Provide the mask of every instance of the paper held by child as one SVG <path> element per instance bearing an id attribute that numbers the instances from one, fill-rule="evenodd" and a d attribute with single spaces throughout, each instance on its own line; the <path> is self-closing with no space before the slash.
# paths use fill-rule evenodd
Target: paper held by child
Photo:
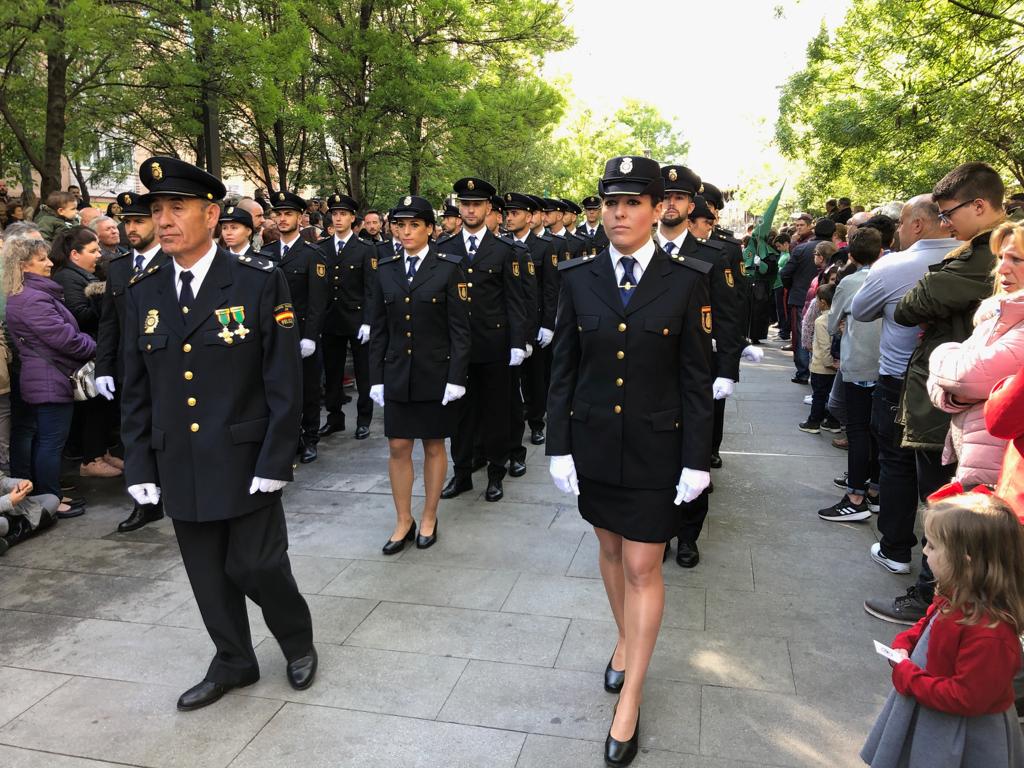
<path id="1" fill-rule="evenodd" d="M 892 648 L 877 641 L 873 641 L 876 653 L 877 653 L 893 663 L 898 663 L 906 659 L 906 655 L 901 654 Z"/>

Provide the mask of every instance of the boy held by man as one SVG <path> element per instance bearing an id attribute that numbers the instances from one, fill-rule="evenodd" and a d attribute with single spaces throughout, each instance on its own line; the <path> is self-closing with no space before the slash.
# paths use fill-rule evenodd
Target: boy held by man
<path id="1" fill-rule="evenodd" d="M 808 419 L 797 426 L 802 431 L 814 434 L 820 433 L 821 427 L 836 432 L 841 426 L 827 411 L 826 406 L 838 368 L 837 361 L 833 358 L 831 348 L 831 337 L 828 332 L 828 319 L 835 288 L 833 284 L 823 283 L 818 286 L 816 296 L 820 313 L 814 322 L 812 353 L 809 367 L 812 392 L 811 410 Z"/>

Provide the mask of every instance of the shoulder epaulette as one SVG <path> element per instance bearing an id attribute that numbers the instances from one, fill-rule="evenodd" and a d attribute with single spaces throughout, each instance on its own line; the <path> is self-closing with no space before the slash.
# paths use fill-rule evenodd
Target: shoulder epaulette
<path id="1" fill-rule="evenodd" d="M 455 264 L 462 264 L 462 258 L 460 255 L 441 252 L 436 253 L 437 258 L 443 261 Z"/>
<path id="2" fill-rule="evenodd" d="M 552 238 L 550 234 L 546 232 L 545 232 L 540 235 L 536 236 L 540 239 L 544 241 L 549 242 L 553 239 Z"/>
<path id="3" fill-rule="evenodd" d="M 555 233 L 547 232 L 547 234 L 550 238 L 557 239 L 565 240 L 565 239 L 564 235 Z"/>
<path id="4" fill-rule="evenodd" d="M 560 271 L 572 268 L 591 261 L 595 259 L 596 255 L 588 254 L 559 262 L 557 269 Z"/>
<path id="5" fill-rule="evenodd" d="M 456 238 L 462 235 L 456 234 L 444 234 L 433 243 L 438 246 Z"/>
<path id="6" fill-rule="evenodd" d="M 724 250 L 725 246 L 722 242 L 718 240 L 709 239 L 707 240 L 697 240 L 700 244 L 709 248 L 720 251 Z"/>
<path id="7" fill-rule="evenodd" d="M 128 283 L 129 287 L 136 284 L 151 275 L 157 272 L 163 266 L 170 263 L 170 261 L 166 261 L 161 264 L 153 264 L 146 269 L 133 276 Z"/>
<path id="8" fill-rule="evenodd" d="M 672 254 L 669 258 L 674 263 L 681 266 L 690 268 L 703 274 L 707 274 L 713 269 L 713 265 L 698 258 L 688 258 L 684 255 L 678 254 Z"/>
<path id="9" fill-rule="evenodd" d="M 272 271 L 276 265 L 271 259 L 261 256 L 251 256 L 246 254 L 235 257 L 240 264 L 264 271 Z"/>
<path id="10" fill-rule="evenodd" d="M 369 239 L 358 235 L 357 239 L 365 245 L 373 247 L 378 244 L 374 241 Z"/>
<path id="11" fill-rule="evenodd" d="M 120 251 L 108 261 L 111 263 L 128 257 L 132 253 L 129 251 Z"/>

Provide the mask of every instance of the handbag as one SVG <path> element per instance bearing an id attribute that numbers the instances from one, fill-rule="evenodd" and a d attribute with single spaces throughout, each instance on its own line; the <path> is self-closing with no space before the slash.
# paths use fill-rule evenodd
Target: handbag
<path id="1" fill-rule="evenodd" d="M 86 401 L 98 395 L 95 379 L 95 361 L 91 359 L 70 374 L 65 374 L 47 354 L 41 352 L 33 347 L 32 354 L 47 362 L 62 375 L 67 375 L 72 384 L 73 399 L 78 402 Z M 20 342 L 25 345 L 27 340 L 23 337 L 19 337 Z M 27 348 L 23 346 L 23 354 Z"/>

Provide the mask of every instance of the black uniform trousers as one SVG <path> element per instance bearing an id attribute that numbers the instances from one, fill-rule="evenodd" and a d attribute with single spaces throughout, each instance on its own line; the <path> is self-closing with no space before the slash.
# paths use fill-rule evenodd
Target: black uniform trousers
<path id="1" fill-rule="evenodd" d="M 205 522 L 173 521 L 184 565 L 206 628 L 217 650 L 205 679 L 227 685 L 253 683 L 260 674 L 252 642 L 246 606 L 246 596 L 261 607 L 267 625 L 278 642 L 286 659 L 290 661 L 307 653 L 313 646 L 311 616 L 306 602 L 299 591 L 291 570 L 287 551 L 288 541 L 283 507 L 279 497 L 268 505 L 249 514 L 225 520 Z"/>
<path id="2" fill-rule="evenodd" d="M 696 542 L 701 532 L 709 510 L 709 490 L 705 489 L 693 502 L 683 502 L 680 507 L 680 522 L 678 530 L 678 539 L 681 541 Z"/>
<path id="3" fill-rule="evenodd" d="M 526 365 L 541 351 L 538 345 L 533 354 L 522 365 L 515 368 L 510 368 L 510 437 L 509 456 L 510 460 L 525 463 L 527 451 L 524 442 L 526 423 L 525 412 L 525 405 L 527 377 Z"/>
<path id="4" fill-rule="evenodd" d="M 509 404 L 511 397 L 511 377 L 510 368 L 506 360 L 486 363 L 470 363 L 468 372 L 467 395 L 459 401 L 460 409 L 457 429 L 452 438 L 451 449 L 455 476 L 468 479 L 471 475 L 474 446 L 478 433 L 482 441 L 484 455 L 488 462 L 488 479 L 500 479 L 504 477 L 509 456 L 510 429 Z"/>
<path id="5" fill-rule="evenodd" d="M 712 454 L 718 454 L 723 440 L 724 430 L 724 423 L 726 404 L 726 398 L 714 400 L 713 411 L 712 444 Z"/>
<path id="6" fill-rule="evenodd" d="M 532 429 L 541 430 L 545 429 L 545 420 L 552 354 L 552 345 L 542 349 L 537 343 L 532 356 L 523 363 L 523 393 L 526 404 L 526 419 Z"/>
<path id="7" fill-rule="evenodd" d="M 338 424 L 344 426 L 345 420 L 343 411 L 344 395 L 343 384 L 347 350 L 351 348 L 358 396 L 357 401 L 357 426 L 369 426 L 372 419 L 373 405 L 369 395 L 370 386 L 369 375 L 369 355 L 368 344 L 361 344 L 356 336 L 329 334 L 325 332 L 321 337 L 325 375 L 325 403 L 328 413 L 327 418 L 328 424 Z"/>
<path id="8" fill-rule="evenodd" d="M 301 444 L 316 445 L 319 440 L 321 392 L 321 366 L 319 350 L 311 355 L 302 359 L 302 395 Z"/>

